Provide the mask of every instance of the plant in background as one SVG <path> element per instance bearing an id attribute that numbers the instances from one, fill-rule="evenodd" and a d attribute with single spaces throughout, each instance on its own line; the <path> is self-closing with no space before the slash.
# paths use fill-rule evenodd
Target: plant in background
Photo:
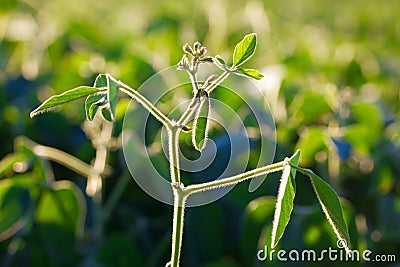
<path id="1" fill-rule="evenodd" d="M 245 36 L 235 47 L 232 60 L 232 65 L 228 65 L 220 56 L 208 56 L 206 48 L 196 41 L 192 47 L 186 44 L 183 48 L 185 53 L 178 65 L 178 70 L 186 71 L 191 81 L 193 96 L 187 108 L 179 118 L 172 119 L 163 114 L 157 107 L 136 90 L 117 80 L 109 74 L 100 74 L 92 87 L 82 86 L 51 97 L 31 113 L 31 117 L 52 109 L 57 106 L 86 96 L 85 109 L 88 121 L 93 120 L 99 111 L 106 121 L 114 121 L 119 90 L 125 93 L 140 104 L 153 116 L 163 124 L 168 134 L 168 147 L 170 170 L 170 179 L 174 200 L 171 259 L 167 266 L 178 267 L 180 262 L 185 205 L 186 200 L 194 194 L 232 185 L 277 171 L 282 171 L 278 192 L 275 210 L 270 243 L 272 248 L 276 246 L 283 234 L 291 216 L 296 189 L 295 176 L 297 170 L 309 177 L 318 200 L 337 238 L 349 244 L 349 237 L 340 202 L 336 193 L 325 181 L 311 171 L 298 166 L 300 155 L 300 151 L 280 162 L 265 166 L 224 178 L 208 182 L 186 185 L 182 184 L 179 154 L 179 136 L 182 131 L 191 132 L 193 148 L 201 152 L 206 145 L 209 127 L 210 95 L 229 75 L 239 75 L 259 79 L 263 77 L 257 70 L 241 67 L 254 54 L 257 44 L 257 35 L 253 33 Z M 197 77 L 198 71 L 202 64 L 213 64 L 222 70 L 222 74 L 209 76 L 205 82 L 200 82 Z M 93 177 L 98 177 L 100 171 L 104 171 L 104 162 L 94 164 Z M 98 153 L 105 151 L 98 148 Z M 349 246 L 345 246 L 345 250 L 349 250 Z M 94 178 L 93 183 L 97 183 Z"/>
<path id="2" fill-rule="evenodd" d="M 55 224 L 61 227 L 53 233 L 54 237 L 46 240 L 58 249 L 59 245 L 51 243 L 58 238 L 65 239 L 64 245 L 73 246 L 66 237 L 70 236 L 85 237 L 84 246 L 95 247 L 103 241 L 103 228 L 130 178 L 130 175 L 122 175 L 106 202 L 102 201 L 103 181 L 110 173 L 110 167 L 106 165 L 107 156 L 110 150 L 118 149 L 120 141 L 112 136 L 114 123 L 97 118 L 91 122 L 85 122 L 82 127 L 87 136 L 91 141 L 96 151 L 90 165 L 72 155 L 58 149 L 38 144 L 23 135 L 14 139 L 14 152 L 3 158 L 0 162 L 0 178 L 8 177 L 10 173 L 15 173 L 12 178 L 0 180 L 0 201 L 1 205 L 0 224 L 0 242 L 11 238 L 10 246 L 16 250 L 25 241 L 21 241 L 22 237 L 28 233 L 54 231 L 51 225 Z M 57 180 L 47 160 L 55 162 L 87 178 L 86 193 L 89 203 L 87 208 L 85 198 L 78 186 L 69 180 Z M 10 252 L 3 262 L 4 266 L 10 266 L 14 252 Z M 88 228 L 84 227 L 86 216 L 91 222 Z M 64 249 L 64 255 L 67 259 L 70 255 Z M 62 258 L 57 260 L 66 261 Z"/>

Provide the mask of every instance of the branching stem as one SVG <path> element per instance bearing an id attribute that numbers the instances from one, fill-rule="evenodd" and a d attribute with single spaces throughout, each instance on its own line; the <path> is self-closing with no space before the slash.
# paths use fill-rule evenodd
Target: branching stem
<path id="1" fill-rule="evenodd" d="M 166 116 L 157 108 L 146 98 L 141 94 L 137 91 L 120 81 L 118 81 L 120 88 L 121 91 L 127 94 L 132 98 L 134 99 L 140 104 L 147 110 L 168 129 L 171 129 L 173 125 L 172 121 Z"/>
<path id="2" fill-rule="evenodd" d="M 244 181 L 270 173 L 279 171 L 283 170 L 286 163 L 283 161 L 277 163 L 262 167 L 240 174 L 225 178 L 203 183 L 190 185 L 184 188 L 183 193 L 187 196 L 192 194 L 228 186 L 237 184 Z"/>

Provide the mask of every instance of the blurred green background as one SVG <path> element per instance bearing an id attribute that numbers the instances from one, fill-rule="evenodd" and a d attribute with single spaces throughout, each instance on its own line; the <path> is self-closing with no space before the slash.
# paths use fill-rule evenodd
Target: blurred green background
<path id="1" fill-rule="evenodd" d="M 400 24 L 400 2 L 396 0 L 375 1 L 371 0 L 335 1 L 302 0 L 298 1 L 235 1 L 219 0 L 193 1 L 166 1 L 24 0 L 2 0 L 0 4 L 0 213 L 0 266 L 163 266 L 169 259 L 172 208 L 155 200 L 143 192 L 129 177 L 120 149 L 114 149 L 107 160 L 111 173 L 103 186 L 103 202 L 107 203 L 118 181 L 128 181 L 109 216 L 103 220 L 103 235 L 99 238 L 90 234 L 95 221 L 91 215 L 94 208 L 85 192 L 86 178 L 56 163 L 51 163 L 38 157 L 18 136 L 23 135 L 40 144 L 60 149 L 89 163 L 96 153 L 81 127 L 85 119 L 82 103 L 66 105 L 61 111 L 30 119 L 29 112 L 50 95 L 81 85 L 91 85 L 98 73 L 107 72 L 135 88 L 155 73 L 177 63 L 182 56 L 181 45 L 199 40 L 206 46 L 211 55 L 221 54 L 227 60 L 236 43 L 248 32 L 258 32 L 259 45 L 254 57 L 247 65 L 261 70 L 266 76 L 258 84 L 269 100 L 277 126 L 277 145 L 276 162 L 292 154 L 296 148 L 302 149 L 302 165 L 312 168 L 329 182 L 342 198 L 354 249 L 369 249 L 375 254 L 395 254 L 398 262 L 385 263 L 386 266 L 399 266 L 400 256 Z M 266 235 L 272 219 L 278 176 L 270 176 L 255 193 L 248 193 L 248 183 L 234 187 L 231 193 L 215 203 L 187 210 L 182 259 L 182 266 L 232 267 L 237 266 L 280 266 L 280 262 L 257 262 L 256 251 L 268 243 Z M 335 245 L 335 239 L 317 203 L 307 179 L 299 175 L 295 211 L 279 247 L 289 250 L 293 248 L 322 250 Z M 327 262 L 284 263 L 291 266 L 376 266 L 365 262 Z M 115 137 L 121 129 L 124 106 L 120 105 L 120 116 L 115 125 Z"/>

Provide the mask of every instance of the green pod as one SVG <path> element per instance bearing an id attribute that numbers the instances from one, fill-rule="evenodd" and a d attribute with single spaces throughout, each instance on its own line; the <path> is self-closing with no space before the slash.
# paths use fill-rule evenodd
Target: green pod
<path id="1" fill-rule="evenodd" d="M 192 143 L 195 149 L 201 152 L 204 148 L 206 144 L 209 127 L 209 120 L 208 118 L 210 110 L 210 100 L 207 94 L 205 92 L 202 96 L 201 94 L 199 100 L 200 102 L 194 118 L 192 133 Z"/>

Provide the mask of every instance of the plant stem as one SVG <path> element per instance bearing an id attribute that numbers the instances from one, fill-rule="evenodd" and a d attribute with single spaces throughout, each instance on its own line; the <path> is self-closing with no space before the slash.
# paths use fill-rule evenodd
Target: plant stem
<path id="1" fill-rule="evenodd" d="M 42 158 L 56 162 L 70 169 L 83 176 L 87 177 L 93 173 L 93 169 L 90 165 L 71 155 L 63 151 L 50 147 L 38 144 L 24 136 L 17 137 L 15 142 L 17 147 L 19 146 L 23 146 L 27 148 L 31 151 L 37 156 Z M 15 149 L 18 150 L 18 148 Z"/>
<path id="2" fill-rule="evenodd" d="M 199 89 L 196 75 L 196 72 L 193 72 L 189 71 L 189 76 L 191 81 L 193 94 L 195 95 Z"/>
<path id="3" fill-rule="evenodd" d="M 196 97 L 196 93 L 198 89 L 196 78 L 194 74 L 190 73 L 190 76 L 192 85 L 192 89 L 194 93 L 194 94 L 189 105 L 180 118 L 177 123 L 179 125 L 185 125 L 191 119 L 193 115 L 196 111 L 199 103 L 198 99 Z M 229 76 L 229 72 L 225 71 L 227 72 L 222 73 L 218 78 L 207 86 L 204 90 L 209 94 L 224 80 Z"/>
<path id="4" fill-rule="evenodd" d="M 179 267 L 180 257 L 182 242 L 183 231 L 184 221 L 184 214 L 186 197 L 182 193 L 179 189 L 174 189 L 174 203 L 173 224 L 172 243 L 171 262 L 170 267 Z"/>
<path id="5" fill-rule="evenodd" d="M 190 185 L 184 188 L 183 191 L 185 196 L 188 196 L 194 193 L 197 193 L 231 185 L 237 184 L 246 180 L 270 173 L 283 170 L 286 161 L 282 161 L 277 163 L 262 167 L 240 174 L 233 176 L 221 179 L 203 183 Z"/>
<path id="6" fill-rule="evenodd" d="M 147 110 L 168 129 L 172 128 L 173 124 L 170 119 L 169 119 L 157 108 L 146 98 L 137 91 L 120 81 L 118 81 L 120 88 L 121 91 L 127 94 L 132 98 L 134 99 L 140 104 Z"/>
<path id="7" fill-rule="evenodd" d="M 196 103 L 197 99 L 196 96 L 198 89 L 199 91 L 195 72 L 190 74 L 193 92 L 193 97 L 189 105 L 176 124 L 169 127 L 167 125 L 170 159 L 170 172 L 172 185 L 172 189 L 174 194 L 173 230 L 172 237 L 172 243 L 171 260 L 167 266 L 174 267 L 179 267 L 184 221 L 184 214 L 186 197 L 192 193 L 199 191 L 203 191 L 208 189 L 201 188 L 201 185 L 192 185 L 193 192 L 187 191 L 181 183 L 180 179 L 179 156 L 178 152 L 179 148 L 179 136 L 180 130 L 179 126 L 187 123 L 193 115 L 197 109 L 199 102 Z M 221 76 L 207 86 L 204 90 L 209 93 L 223 81 L 229 74 L 228 72 L 224 72 Z M 223 182 L 233 183 L 229 180 L 223 179 L 218 181 L 219 185 L 216 187 L 224 186 Z M 245 176 L 245 173 L 241 179 L 244 180 L 250 178 Z M 208 185 L 212 189 L 214 188 L 212 182 Z M 264 174 L 268 172 L 263 173 L 261 169 L 259 175 Z"/>
<path id="8" fill-rule="evenodd" d="M 178 121 L 178 125 L 186 124 L 190 119 L 193 115 L 193 114 L 196 110 L 198 105 L 198 101 L 196 104 L 197 99 L 198 100 L 196 96 L 199 89 L 195 71 L 193 72 L 188 71 L 192 86 L 192 88 L 193 96 L 189 105 Z"/>
<path id="9" fill-rule="evenodd" d="M 205 89 L 205 91 L 209 94 L 220 84 L 229 76 L 229 72 L 227 71 L 225 71 L 216 79 L 208 85 Z"/>
<path id="10" fill-rule="evenodd" d="M 178 127 L 174 127 L 172 130 L 168 130 L 169 155 L 171 181 L 174 189 L 180 187 L 180 177 L 179 156 L 179 152 L 178 154 L 179 146 L 179 134 L 180 130 Z"/>
<path id="11" fill-rule="evenodd" d="M 112 136 L 113 122 L 103 121 L 100 136 L 96 137 L 99 139 L 94 142 L 96 145 L 96 155 L 94 161 L 93 167 L 94 171 L 88 178 L 86 192 L 92 198 L 93 208 L 93 237 L 96 243 L 101 242 L 103 233 L 103 225 L 102 202 L 102 195 L 103 179 L 101 175 L 103 174 L 106 166 L 106 162 L 108 153 L 108 143 Z"/>
<path id="12" fill-rule="evenodd" d="M 179 125 L 186 125 L 189 120 L 190 120 L 197 109 L 199 103 L 198 98 L 194 95 L 191 100 L 188 107 L 187 108 L 180 118 L 177 123 Z"/>
<path id="13" fill-rule="evenodd" d="M 173 226 L 172 239 L 172 244 L 171 259 L 170 266 L 177 267 L 179 266 L 181 243 L 182 245 L 182 236 L 184 220 L 185 198 L 184 194 L 182 193 L 182 189 L 183 185 L 181 185 L 180 180 L 179 157 L 178 151 L 179 147 L 179 136 L 180 130 L 177 126 L 168 131 L 168 136 L 170 159 L 170 171 L 172 188 L 174 196 Z"/>

